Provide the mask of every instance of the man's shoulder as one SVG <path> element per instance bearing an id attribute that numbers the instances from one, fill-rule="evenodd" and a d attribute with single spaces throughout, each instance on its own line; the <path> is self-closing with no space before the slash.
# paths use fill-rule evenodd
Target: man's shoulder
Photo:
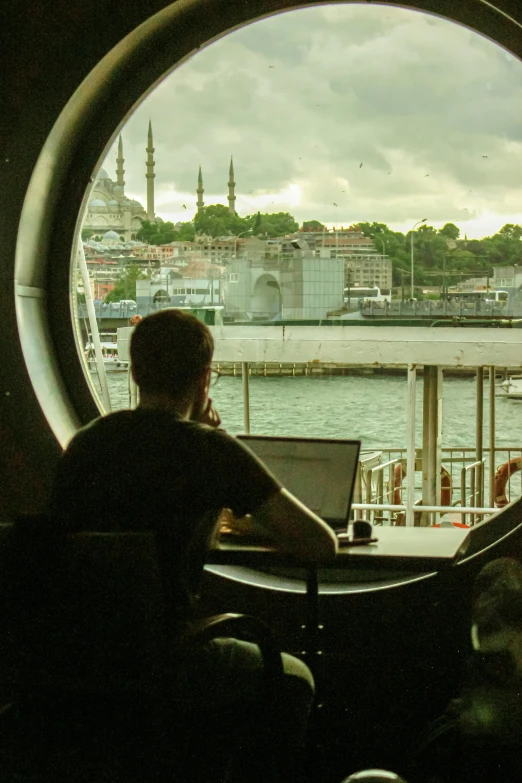
<path id="1" fill-rule="evenodd" d="M 195 421 L 185 420 L 173 413 L 158 410 L 137 408 L 133 410 L 127 409 L 110 413 L 95 419 L 77 431 L 69 443 L 68 448 L 77 448 L 87 444 L 91 444 L 113 438 L 124 439 L 135 435 L 146 440 L 150 437 L 159 439 L 171 437 L 175 435 L 186 439 L 207 442 L 216 448 L 237 444 L 237 448 L 241 448 L 238 441 L 223 430 L 219 430 Z"/>

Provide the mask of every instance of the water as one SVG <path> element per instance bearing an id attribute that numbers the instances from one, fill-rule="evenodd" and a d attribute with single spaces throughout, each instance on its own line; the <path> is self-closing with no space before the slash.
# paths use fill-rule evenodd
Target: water
<path id="1" fill-rule="evenodd" d="M 344 376 L 250 377 L 250 411 L 251 433 L 258 434 L 321 437 L 336 437 L 361 439 L 363 449 L 390 447 L 406 448 L 407 400 L 406 374 L 402 376 Z M 443 422 L 442 447 L 473 447 L 475 442 L 476 382 L 474 377 L 450 377 L 443 381 Z M 241 377 L 226 376 L 221 378 L 212 391 L 215 404 L 221 416 L 224 428 L 232 434 L 243 432 L 243 397 Z M 522 446 L 522 406 L 520 402 L 497 398 L 496 413 L 496 446 Z M 126 373 L 108 374 L 108 379 L 113 409 L 129 407 Z M 417 382 L 417 446 L 422 445 L 422 378 Z M 488 407 L 489 403 L 489 384 L 484 383 L 484 447 L 489 443 Z"/>

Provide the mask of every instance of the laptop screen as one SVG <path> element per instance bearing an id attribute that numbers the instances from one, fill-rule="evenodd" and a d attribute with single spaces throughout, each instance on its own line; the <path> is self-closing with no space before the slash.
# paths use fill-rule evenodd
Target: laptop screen
<path id="1" fill-rule="evenodd" d="M 332 525 L 337 526 L 347 523 L 351 504 L 357 469 L 360 446 L 360 441 L 239 435 L 239 437 L 265 464 L 284 487 L 324 520 Z"/>

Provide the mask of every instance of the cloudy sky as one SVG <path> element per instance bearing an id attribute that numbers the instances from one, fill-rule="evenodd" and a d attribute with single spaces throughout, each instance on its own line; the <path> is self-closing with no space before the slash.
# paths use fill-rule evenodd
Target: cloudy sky
<path id="1" fill-rule="evenodd" d="M 145 204 L 145 149 L 149 116 L 153 125 L 156 167 L 156 213 L 166 220 L 191 220 L 195 210 L 198 165 L 203 167 L 205 204 L 225 203 L 230 155 L 234 156 L 238 213 L 243 216 L 259 211 L 290 211 L 299 221 L 315 219 L 341 227 L 365 220 L 383 222 L 404 232 L 424 216 L 435 227 L 454 221 L 469 238 L 490 235 L 507 222 L 522 223 L 522 64 L 495 44 L 455 24 L 420 13 L 371 4 L 312 8 L 280 14 L 235 32 L 203 50 L 174 72 L 141 104 L 123 130 L 127 194 Z M 116 148 L 114 144 L 103 164 L 111 176 L 115 175 Z"/>

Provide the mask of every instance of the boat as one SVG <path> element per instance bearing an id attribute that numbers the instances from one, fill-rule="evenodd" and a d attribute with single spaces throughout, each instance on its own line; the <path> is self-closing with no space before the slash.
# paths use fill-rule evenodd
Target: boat
<path id="1" fill-rule="evenodd" d="M 129 361 L 120 360 L 118 353 L 118 347 L 116 342 L 102 342 L 101 345 L 105 372 L 128 372 L 129 368 Z M 93 343 L 91 342 L 86 344 L 84 353 L 90 372 L 98 372 L 98 370 Z"/>
<path id="2" fill-rule="evenodd" d="M 499 385 L 499 396 L 501 396 L 512 399 L 522 399 L 522 375 L 513 375 L 515 376 L 510 376 Z"/>

